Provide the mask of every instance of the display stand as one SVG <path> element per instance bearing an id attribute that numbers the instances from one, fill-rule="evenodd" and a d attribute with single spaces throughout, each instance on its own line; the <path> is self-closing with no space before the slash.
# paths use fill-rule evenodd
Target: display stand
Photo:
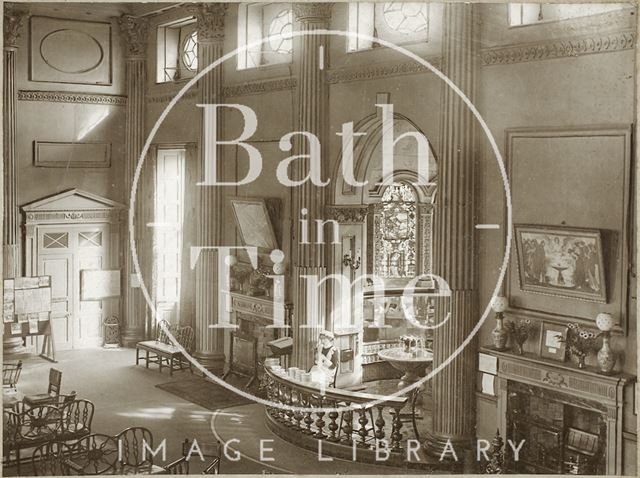
<path id="1" fill-rule="evenodd" d="M 40 357 L 55 363 L 55 345 L 51 323 L 51 276 L 37 276 L 3 280 L 3 332 L 5 336 L 20 337 L 24 340 L 31 336 L 42 336 L 43 340 Z"/>

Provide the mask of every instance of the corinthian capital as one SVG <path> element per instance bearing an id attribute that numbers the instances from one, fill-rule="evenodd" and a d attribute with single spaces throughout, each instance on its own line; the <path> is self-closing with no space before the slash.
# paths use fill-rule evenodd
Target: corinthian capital
<path id="1" fill-rule="evenodd" d="M 188 11 L 196 17 L 198 36 L 198 42 L 204 42 L 221 41 L 224 37 L 225 14 L 228 8 L 228 4 L 224 3 L 201 3 L 188 6 Z"/>
<path id="2" fill-rule="evenodd" d="M 141 18 L 125 14 L 118 18 L 119 26 L 126 45 L 126 58 L 144 58 L 148 39 L 149 24 L 147 18 Z"/>
<path id="3" fill-rule="evenodd" d="M 302 23 L 311 23 L 328 22 L 331 17 L 331 9 L 334 3 L 293 3 L 293 10 L 297 20 Z"/>
<path id="4" fill-rule="evenodd" d="M 15 49 L 17 46 L 17 41 L 20 37 L 23 24 L 27 14 L 26 12 L 10 7 L 5 7 L 4 18 L 4 49 Z"/>

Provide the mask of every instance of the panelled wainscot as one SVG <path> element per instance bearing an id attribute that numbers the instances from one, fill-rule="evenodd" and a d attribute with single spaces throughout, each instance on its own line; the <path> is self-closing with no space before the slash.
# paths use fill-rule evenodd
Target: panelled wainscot
<path id="1" fill-rule="evenodd" d="M 594 369 L 579 369 L 571 363 L 562 363 L 540 358 L 531 354 L 517 355 L 508 352 L 499 352 L 489 346 L 480 351 L 498 358 L 496 391 L 500 432 L 502 436 L 512 440 L 517 445 L 522 439 L 526 440 L 517 462 L 509 462 L 510 471 L 527 473 L 622 474 L 624 390 L 635 382 L 635 377 L 625 374 L 601 375 Z"/>

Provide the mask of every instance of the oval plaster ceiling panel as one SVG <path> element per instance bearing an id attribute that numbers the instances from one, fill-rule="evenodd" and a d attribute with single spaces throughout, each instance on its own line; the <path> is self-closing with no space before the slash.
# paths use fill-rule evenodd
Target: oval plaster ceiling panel
<path id="1" fill-rule="evenodd" d="M 63 73 L 74 74 L 79 74 L 88 72 L 98 67 L 101 63 L 104 57 L 104 51 L 98 40 L 86 33 L 81 31 L 68 29 L 62 29 L 51 32 L 43 38 L 40 44 L 40 54 L 44 61 L 52 68 Z"/>

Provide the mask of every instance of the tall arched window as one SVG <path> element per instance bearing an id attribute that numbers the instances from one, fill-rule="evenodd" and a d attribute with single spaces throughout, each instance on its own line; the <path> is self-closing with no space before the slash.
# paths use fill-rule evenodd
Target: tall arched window
<path id="1" fill-rule="evenodd" d="M 393 279 L 414 278 L 417 273 L 417 207 L 416 194 L 412 187 L 405 183 L 394 183 L 386 187 L 374 217 L 374 264 L 373 273 L 379 277 Z"/>

